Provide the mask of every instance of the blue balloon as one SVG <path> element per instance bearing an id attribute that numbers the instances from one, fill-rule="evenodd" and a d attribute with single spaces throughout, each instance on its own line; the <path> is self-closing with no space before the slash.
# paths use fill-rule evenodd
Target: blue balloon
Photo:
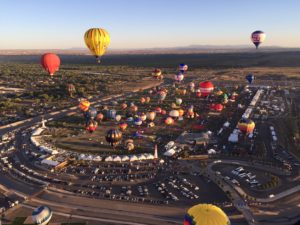
<path id="1" fill-rule="evenodd" d="M 90 107 L 89 110 L 83 113 L 85 120 L 86 124 L 91 120 L 93 120 L 97 115 L 97 111 L 94 107 Z"/>
<path id="2" fill-rule="evenodd" d="M 116 115 L 116 110 L 112 109 L 107 111 L 107 115 L 106 115 L 108 119 L 115 119 Z"/>
<path id="3" fill-rule="evenodd" d="M 252 83 L 254 79 L 254 75 L 253 74 L 249 74 L 246 76 L 246 80 L 250 83 L 248 84 L 252 84 Z"/>

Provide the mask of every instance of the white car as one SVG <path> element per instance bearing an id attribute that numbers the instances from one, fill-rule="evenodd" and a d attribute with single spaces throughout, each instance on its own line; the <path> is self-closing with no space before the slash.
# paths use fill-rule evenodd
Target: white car
<path id="1" fill-rule="evenodd" d="M 237 175 L 241 178 L 245 178 L 243 177 L 247 176 L 246 173 L 244 173 Z"/>

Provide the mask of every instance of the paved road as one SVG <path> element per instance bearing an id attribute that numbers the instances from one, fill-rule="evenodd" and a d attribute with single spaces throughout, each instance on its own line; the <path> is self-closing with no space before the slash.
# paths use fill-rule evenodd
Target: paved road
<path id="1" fill-rule="evenodd" d="M 215 182 L 217 184 L 218 184 L 218 180 L 222 186 L 220 184 L 219 186 L 224 192 L 228 192 L 231 193 L 231 196 L 233 200 L 233 203 L 239 211 L 243 214 L 249 225 L 256 225 L 258 224 L 255 220 L 254 216 L 246 202 L 244 200 L 233 187 L 222 179 L 219 178 L 221 177 L 216 176 L 215 172 L 212 168 L 215 163 L 211 163 L 207 166 L 207 170 L 206 171 L 209 176 L 209 178 Z"/>
<path id="2" fill-rule="evenodd" d="M 277 170 L 274 168 L 261 165 L 254 164 L 247 162 L 243 161 L 229 160 L 222 160 L 222 161 L 218 163 L 221 163 L 233 165 L 246 166 L 250 166 L 254 168 L 271 172 L 277 175 L 285 175 L 285 173 L 281 170 Z M 272 198 L 256 198 L 257 202 L 266 203 L 270 203 L 276 201 L 280 199 L 296 193 L 299 192 L 300 192 L 300 185 L 298 185 L 294 187 L 286 190 L 280 193 L 276 194 L 276 196 Z M 236 186 L 235 186 L 240 195 L 247 195 L 242 189 Z M 212 169 L 212 167 L 217 163 L 213 163 L 209 165 L 210 169 Z M 218 160 L 214 161 L 217 162 L 218 162 Z"/>

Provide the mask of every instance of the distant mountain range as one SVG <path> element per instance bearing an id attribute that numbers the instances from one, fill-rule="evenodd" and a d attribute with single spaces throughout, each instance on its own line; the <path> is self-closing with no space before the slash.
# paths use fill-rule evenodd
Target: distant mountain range
<path id="1" fill-rule="evenodd" d="M 256 50 L 254 46 L 246 45 L 191 45 L 189 46 L 178 47 L 160 48 L 161 47 L 155 48 L 131 49 L 108 49 L 107 54 L 167 54 L 185 54 L 208 53 L 217 53 L 240 52 L 255 52 Z M 53 52 L 58 54 L 75 55 L 89 55 L 90 53 L 87 48 L 83 48 L 73 47 L 75 48 L 63 49 L 15 49 L 11 50 L 7 49 L 1 50 L 0 48 L 0 55 L 37 55 L 42 54 L 46 52 Z M 261 52 L 266 52 L 289 51 L 300 51 L 300 48 L 289 48 L 277 46 L 263 46 L 258 50 Z"/>

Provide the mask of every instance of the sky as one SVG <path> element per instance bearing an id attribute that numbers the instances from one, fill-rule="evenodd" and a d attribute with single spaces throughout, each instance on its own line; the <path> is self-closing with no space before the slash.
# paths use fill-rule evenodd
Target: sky
<path id="1" fill-rule="evenodd" d="M 256 30 L 263 30 L 267 36 L 264 46 L 300 47 L 300 0 L 294 0 L 196 0 L 71 0 L 0 0 L 0 49 L 54 49 L 85 48 L 83 38 L 84 32 L 91 27 L 98 27 L 105 28 L 111 36 L 111 49 L 132 49 L 162 47 L 173 47 L 195 45 L 251 45 L 250 34 Z"/>

